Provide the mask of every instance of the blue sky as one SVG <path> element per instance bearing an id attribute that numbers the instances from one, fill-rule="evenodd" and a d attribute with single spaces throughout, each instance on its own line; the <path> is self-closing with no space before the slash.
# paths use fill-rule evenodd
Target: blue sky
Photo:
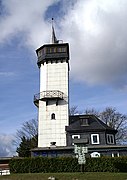
<path id="1" fill-rule="evenodd" d="M 126 22 L 127 16 L 127 0 L 113 0 L 71 0 L 42 0 L 32 0 L 34 1 L 26 0 L 0 0 L 0 27 L 1 31 L 0 36 L 0 105 L 0 140 L 1 144 L 0 151 L 0 155 L 8 156 L 12 155 L 12 144 L 13 136 L 16 132 L 16 130 L 21 128 L 22 123 L 33 118 L 37 118 L 37 109 L 33 103 L 33 95 L 39 92 L 39 70 L 36 63 L 37 61 L 35 50 L 42 45 L 50 42 L 51 36 L 51 18 L 54 17 L 55 21 L 55 29 L 57 38 L 61 40 L 62 39 L 70 44 L 70 65 L 71 69 L 70 74 L 70 106 L 76 105 L 81 112 L 88 108 L 94 108 L 100 111 L 109 106 L 114 107 L 121 113 L 127 114 L 127 60 L 127 26 Z"/>

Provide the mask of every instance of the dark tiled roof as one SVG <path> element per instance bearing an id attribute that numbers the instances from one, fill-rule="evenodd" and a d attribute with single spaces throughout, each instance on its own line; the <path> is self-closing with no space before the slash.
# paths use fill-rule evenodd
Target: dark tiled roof
<path id="1" fill-rule="evenodd" d="M 109 131 L 113 133 L 114 133 L 118 132 L 112 128 L 108 126 L 103 122 L 95 116 L 93 115 L 72 115 L 74 116 L 70 116 L 69 119 L 69 126 L 66 127 L 66 131 L 70 132 L 73 131 L 71 132 L 78 131 L 78 132 L 81 131 L 81 132 L 88 131 L 86 132 L 91 131 Z M 89 124 L 83 125 L 82 124 L 82 119 L 87 119 L 88 123 Z"/>

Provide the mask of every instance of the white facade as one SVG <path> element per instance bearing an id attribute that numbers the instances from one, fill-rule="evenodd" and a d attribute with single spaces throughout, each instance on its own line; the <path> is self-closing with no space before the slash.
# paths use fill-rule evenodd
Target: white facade
<path id="1" fill-rule="evenodd" d="M 58 146 L 66 146 L 66 135 L 65 126 L 68 126 L 69 117 L 68 106 L 68 92 L 69 72 L 69 68 L 68 61 L 67 61 L 63 59 L 62 61 L 58 60 L 57 61 L 57 62 L 54 60 L 42 63 L 40 66 L 40 93 L 41 95 L 41 92 L 43 97 L 43 93 L 50 91 L 59 91 L 63 93 L 63 99 L 58 99 L 60 100 L 49 98 L 45 100 L 39 100 L 39 110 L 38 119 L 39 123 L 38 140 L 38 147 L 50 147 L 51 145 L 52 144 Z"/>

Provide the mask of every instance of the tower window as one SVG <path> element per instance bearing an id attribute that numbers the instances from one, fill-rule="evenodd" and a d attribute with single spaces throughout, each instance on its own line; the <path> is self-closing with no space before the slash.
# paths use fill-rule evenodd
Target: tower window
<path id="1" fill-rule="evenodd" d="M 55 52 L 55 48 L 53 47 L 50 48 L 50 53 L 54 53 Z"/>
<path id="2" fill-rule="evenodd" d="M 66 47 L 59 47 L 57 48 L 57 52 L 60 52 L 58 53 L 62 52 L 61 53 L 66 52 Z"/>
<path id="3" fill-rule="evenodd" d="M 51 117 L 52 120 L 55 119 L 55 114 L 53 113 L 52 112 Z"/>
<path id="4" fill-rule="evenodd" d="M 50 53 L 50 48 L 48 46 L 46 49 L 46 53 Z"/>
<path id="5" fill-rule="evenodd" d="M 41 57 L 42 55 L 42 50 L 38 51 L 38 57 Z"/>
<path id="6" fill-rule="evenodd" d="M 56 144 L 56 142 L 50 142 L 50 146 L 55 146 Z"/>

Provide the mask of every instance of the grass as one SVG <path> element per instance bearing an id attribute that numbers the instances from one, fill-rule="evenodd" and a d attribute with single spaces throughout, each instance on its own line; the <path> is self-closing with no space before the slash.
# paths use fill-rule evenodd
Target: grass
<path id="1" fill-rule="evenodd" d="M 127 173 L 112 173 L 104 172 L 106 173 L 98 172 L 87 172 L 85 173 L 40 173 L 36 174 L 38 173 L 33 174 L 29 173 L 30 174 L 14 174 L 6 176 L 0 176 L 0 180 L 48 180 L 48 176 L 49 177 L 53 176 L 54 177 L 58 180 L 127 180 Z"/>

